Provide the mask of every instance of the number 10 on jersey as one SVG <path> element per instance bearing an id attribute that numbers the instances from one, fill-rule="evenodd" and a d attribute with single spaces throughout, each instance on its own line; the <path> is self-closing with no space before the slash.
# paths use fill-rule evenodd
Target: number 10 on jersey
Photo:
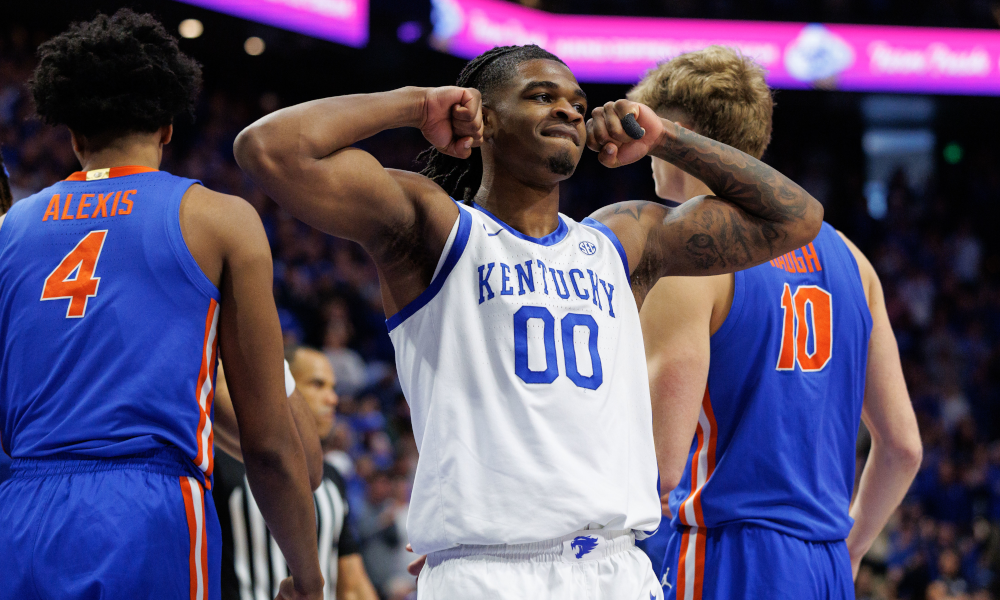
<path id="1" fill-rule="evenodd" d="M 783 312 L 783 323 L 779 358 L 776 369 L 780 371 L 794 370 L 796 363 L 803 372 L 812 372 L 821 371 L 827 364 L 832 354 L 832 295 L 822 288 L 811 285 L 798 286 L 793 294 L 789 285 L 785 282 L 781 298 L 781 305 Z M 812 352 L 809 352 L 809 344 L 810 332 L 813 339 Z"/>

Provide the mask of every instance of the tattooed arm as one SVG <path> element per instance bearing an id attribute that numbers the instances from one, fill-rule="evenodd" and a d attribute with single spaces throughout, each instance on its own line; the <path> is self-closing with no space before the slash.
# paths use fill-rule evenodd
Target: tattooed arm
<path id="1" fill-rule="evenodd" d="M 629 261 L 633 291 L 640 304 L 646 293 L 659 278 L 668 275 L 709 275 L 736 271 L 757 265 L 808 243 L 818 234 L 823 218 L 823 207 L 799 186 L 769 166 L 738 150 L 687 130 L 657 115 L 645 105 L 624 100 L 595 109 L 588 125 L 588 146 L 599 153 L 602 164 L 612 168 L 632 163 L 649 154 L 670 162 L 705 183 L 715 194 L 689 200 L 677 208 L 668 208 L 652 202 L 624 202 L 605 207 L 592 216 L 613 230 L 624 247 Z M 639 140 L 632 140 L 622 130 L 620 118 L 631 112 L 647 133 Z"/>

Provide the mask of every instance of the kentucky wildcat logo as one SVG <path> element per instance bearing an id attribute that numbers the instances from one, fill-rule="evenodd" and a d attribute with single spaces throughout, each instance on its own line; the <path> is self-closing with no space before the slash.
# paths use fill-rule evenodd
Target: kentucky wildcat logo
<path id="1" fill-rule="evenodd" d="M 575 551 L 575 557 L 579 559 L 583 556 L 591 552 L 597 546 L 598 540 L 596 537 L 590 536 L 578 536 L 571 541 L 571 549 Z"/>

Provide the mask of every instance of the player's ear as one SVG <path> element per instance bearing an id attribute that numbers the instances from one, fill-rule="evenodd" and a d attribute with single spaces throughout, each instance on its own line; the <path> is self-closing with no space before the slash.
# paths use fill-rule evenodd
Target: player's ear
<path id="1" fill-rule="evenodd" d="M 481 109 L 484 129 L 483 140 L 485 142 L 491 139 L 496 133 L 498 121 L 498 116 L 496 112 L 484 105 Z"/>
<path id="2" fill-rule="evenodd" d="M 79 157 L 84 151 L 85 139 L 80 135 L 70 129 L 71 141 L 73 150 Z"/>
<path id="3" fill-rule="evenodd" d="M 160 127 L 159 131 L 160 135 L 160 142 L 163 146 L 169 144 L 172 139 L 173 129 L 173 124 L 169 124 Z"/>

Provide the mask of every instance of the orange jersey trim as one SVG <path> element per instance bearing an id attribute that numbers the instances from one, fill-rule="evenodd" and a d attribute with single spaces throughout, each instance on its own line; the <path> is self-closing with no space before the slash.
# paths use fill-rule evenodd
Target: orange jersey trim
<path id="1" fill-rule="evenodd" d="M 86 171 L 79 171 L 72 174 L 65 181 L 91 181 L 107 179 L 143 173 L 157 172 L 157 169 L 141 166 L 124 166 Z"/>
<path id="2" fill-rule="evenodd" d="M 706 555 L 707 535 L 703 528 L 695 527 L 688 527 L 682 533 L 676 580 L 676 600 L 702 600 L 703 595 Z"/>
<path id="3" fill-rule="evenodd" d="M 190 600 L 208 600 L 207 541 L 207 533 L 205 525 L 205 513 L 204 492 L 196 479 L 192 477 L 180 477 L 179 481 L 186 511 L 189 534 L 189 570 Z"/>
<path id="4" fill-rule="evenodd" d="M 696 431 L 697 448 L 691 459 L 691 493 L 680 505 L 678 518 L 682 524 L 694 527 L 705 527 L 701 503 L 701 494 L 715 470 L 716 462 L 717 424 L 711 402 L 710 394 L 707 385 Z"/>
<path id="5" fill-rule="evenodd" d="M 205 473 L 205 483 L 206 489 L 211 489 L 210 478 L 214 469 L 214 433 L 211 418 L 212 405 L 214 400 L 214 378 L 218 355 L 217 329 L 219 312 L 219 305 L 214 299 L 210 299 L 209 308 L 207 313 L 199 376 L 196 387 L 195 394 L 200 413 L 198 426 L 196 431 L 197 441 L 197 454 L 195 460 L 196 465 Z"/>

